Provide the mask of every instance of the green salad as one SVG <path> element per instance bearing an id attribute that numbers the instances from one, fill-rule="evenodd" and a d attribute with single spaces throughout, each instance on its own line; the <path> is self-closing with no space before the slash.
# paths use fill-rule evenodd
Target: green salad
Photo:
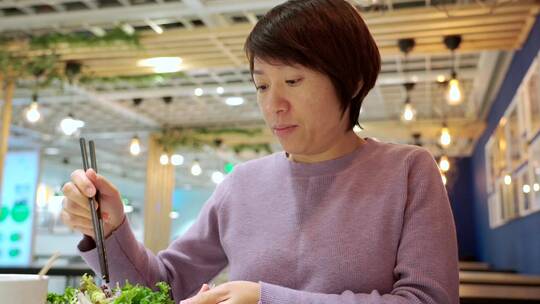
<path id="1" fill-rule="evenodd" d="M 170 288 L 168 284 L 164 282 L 160 282 L 156 284 L 158 291 L 153 291 L 152 289 L 138 285 L 132 285 L 127 283 L 122 287 L 117 287 L 110 291 L 107 287 L 100 287 L 95 284 L 92 276 L 86 275 L 82 277 L 79 289 L 68 287 L 63 295 L 53 293 L 49 293 L 47 297 L 47 304 L 174 304 L 174 302 L 170 297 Z"/>

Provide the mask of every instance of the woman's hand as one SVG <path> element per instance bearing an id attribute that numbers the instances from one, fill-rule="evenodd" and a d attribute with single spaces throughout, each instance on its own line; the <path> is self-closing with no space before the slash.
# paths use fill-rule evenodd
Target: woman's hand
<path id="1" fill-rule="evenodd" d="M 124 219 L 124 215 L 123 204 L 117 188 L 102 176 L 98 174 L 90 168 L 86 173 L 82 170 L 76 170 L 71 175 L 71 181 L 65 184 L 62 189 L 65 196 L 61 216 L 62 220 L 67 226 L 84 234 L 94 238 L 94 235 L 88 198 L 95 196 L 96 190 L 100 193 L 98 200 L 100 204 L 101 212 L 104 223 L 104 236 L 107 237 L 117 228 L 121 225 Z"/>
<path id="2" fill-rule="evenodd" d="M 215 304 L 219 303 L 228 304 L 257 304 L 260 299 L 260 284 L 246 281 L 234 281 L 223 284 L 211 289 L 204 285 L 196 296 L 193 297 L 180 302 L 180 304 Z"/>

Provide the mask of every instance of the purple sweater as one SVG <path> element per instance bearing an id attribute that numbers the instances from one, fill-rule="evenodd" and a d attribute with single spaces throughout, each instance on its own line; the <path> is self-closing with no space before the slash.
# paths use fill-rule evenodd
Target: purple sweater
<path id="1" fill-rule="evenodd" d="M 228 265 L 230 270 L 228 279 L 261 282 L 261 304 L 344 303 L 416 303 L 457 304 L 459 284 L 456 234 L 450 204 L 435 161 L 429 152 L 417 147 L 377 142 L 368 138 L 366 143 L 351 153 L 340 158 L 313 164 L 297 163 L 287 160 L 284 151 L 240 165 L 217 188 L 202 210 L 197 221 L 185 234 L 156 256 L 137 242 L 126 220 L 106 241 L 112 283 L 131 281 L 152 287 L 158 280 L 171 283 L 175 303 L 191 295 Z M 79 246 L 83 258 L 95 270 L 99 269 L 96 250 L 83 241 Z"/>

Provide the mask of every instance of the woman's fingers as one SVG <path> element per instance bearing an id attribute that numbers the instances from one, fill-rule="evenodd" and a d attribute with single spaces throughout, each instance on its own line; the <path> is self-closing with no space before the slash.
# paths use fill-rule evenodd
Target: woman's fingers
<path id="1" fill-rule="evenodd" d="M 95 195 L 96 189 L 93 183 L 92 182 L 85 173 L 84 171 L 79 169 L 80 170 L 75 170 L 71 175 L 71 179 L 73 183 L 85 197 L 92 197 Z"/>
<path id="2" fill-rule="evenodd" d="M 92 222 L 90 219 L 70 213 L 64 209 L 61 214 L 61 218 L 64 223 L 70 228 L 79 230 L 80 229 L 88 229 L 93 230 Z"/>
<path id="3" fill-rule="evenodd" d="M 65 225 L 72 229 L 82 233 L 91 237 L 95 239 L 94 232 L 91 220 L 85 217 L 82 217 L 77 215 L 71 214 L 64 209 L 61 214 L 61 218 Z"/>
<path id="4" fill-rule="evenodd" d="M 103 176 L 99 174 L 96 173 L 93 169 L 89 169 L 86 173 L 86 178 L 94 184 L 97 189 L 99 189 L 101 195 L 108 196 L 118 196 L 119 192 L 115 185 L 114 185 L 107 179 Z"/>
<path id="5" fill-rule="evenodd" d="M 66 198 L 64 198 L 63 205 L 63 209 L 70 214 L 77 215 L 75 216 L 81 217 L 88 220 L 91 220 L 91 216 L 90 212 L 89 207 L 84 208 L 79 205 L 79 204 L 73 201 Z"/>
<path id="6" fill-rule="evenodd" d="M 203 284 L 199 292 L 199 293 L 204 292 L 210 290 L 210 288 L 208 284 Z"/>
<path id="7" fill-rule="evenodd" d="M 78 188 L 71 182 L 67 182 L 63 187 L 62 190 L 66 198 L 74 203 L 76 203 L 79 207 L 88 211 L 89 212 L 90 211 L 90 207 L 89 198 L 82 194 Z M 98 208 L 97 203 L 95 207 L 96 209 Z"/>
<path id="8" fill-rule="evenodd" d="M 78 187 L 75 186 L 73 182 L 68 182 L 63 186 L 62 190 L 66 198 L 70 201 L 77 204 L 80 207 L 89 211 L 90 211 L 90 208 L 88 198 L 81 193 Z"/>

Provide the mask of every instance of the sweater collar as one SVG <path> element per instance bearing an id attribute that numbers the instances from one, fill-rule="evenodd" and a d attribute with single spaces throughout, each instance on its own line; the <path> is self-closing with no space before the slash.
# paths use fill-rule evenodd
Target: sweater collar
<path id="1" fill-rule="evenodd" d="M 285 165 L 289 172 L 295 177 L 306 177 L 326 175 L 334 175 L 342 171 L 351 166 L 358 157 L 373 145 L 374 141 L 370 138 L 364 138 L 365 142 L 357 148 L 351 152 L 338 158 L 314 163 L 306 163 L 296 162 L 288 159 L 285 151 L 277 153 L 278 162 Z"/>

